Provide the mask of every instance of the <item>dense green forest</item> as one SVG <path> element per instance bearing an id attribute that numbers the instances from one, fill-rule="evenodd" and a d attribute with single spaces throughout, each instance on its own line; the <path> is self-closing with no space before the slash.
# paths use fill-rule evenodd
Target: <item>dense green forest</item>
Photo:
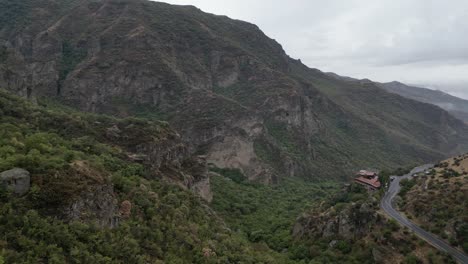
<path id="1" fill-rule="evenodd" d="M 222 176 L 212 178 L 212 182 L 214 193 L 214 197 L 212 207 L 223 217 L 230 227 L 241 232 L 245 236 L 252 242 L 256 243 L 260 242 L 279 252 L 285 252 L 293 246 L 293 241 L 291 230 L 298 215 L 306 208 L 318 201 L 322 200 L 327 197 L 337 189 L 338 184 L 334 182 L 312 183 L 297 179 L 289 179 L 276 186 L 269 186 L 250 183 L 246 181 L 238 182 L 229 178 L 233 174 L 231 170 L 224 170 Z"/>
<path id="2" fill-rule="evenodd" d="M 282 180 L 281 184 L 268 186 L 249 182 L 239 170 L 212 168 L 211 186 L 214 194 L 212 203 L 208 204 L 195 194 L 176 185 L 167 183 L 153 174 L 148 166 L 128 159 L 125 153 L 130 146 L 144 142 L 161 143 L 174 133 L 166 122 L 134 118 L 120 119 L 99 115 L 80 113 L 54 102 L 40 100 L 36 105 L 0 90 L 0 171 L 19 167 L 30 171 L 32 186 L 25 196 L 17 196 L 4 187 L 0 188 L 0 250 L 0 263 L 375 263 L 373 247 L 383 252 L 395 246 L 398 254 L 405 256 L 402 263 L 419 263 L 421 258 L 413 254 L 417 248 L 425 250 L 426 258 L 432 261 L 452 261 L 447 256 L 441 255 L 413 236 L 407 239 L 408 231 L 379 216 L 370 224 L 371 230 L 360 238 L 343 237 L 339 234 L 328 237 L 312 232 L 304 236 L 294 236 L 293 229 L 299 218 L 327 215 L 322 221 L 329 221 L 343 212 L 351 217 L 355 215 L 354 210 L 364 204 L 369 204 L 372 211 L 378 209 L 377 202 L 382 192 L 369 194 L 361 187 L 352 185 L 345 190 L 339 183 L 325 181 L 313 183 L 293 178 Z M 109 185 L 116 201 L 131 204 L 131 209 L 124 217 L 121 213 L 118 222 L 111 225 L 101 224 L 98 214 L 91 214 L 81 219 L 67 219 L 67 209 L 70 204 L 96 189 L 104 190 Z M 115 126 L 122 128 L 126 141 L 120 142 L 106 136 L 106 130 Z M 389 173 L 384 171 L 382 181 L 387 182 Z"/>
<path id="3" fill-rule="evenodd" d="M 138 141 L 150 134 L 153 141 L 170 133 L 166 124 L 138 119 L 116 119 L 104 116 L 84 114 L 51 105 L 36 106 L 4 92 L 0 92 L 0 169 L 4 170 L 19 167 L 29 170 L 32 175 L 32 187 L 28 194 L 22 197 L 15 196 L 3 188 L 0 194 L 0 263 L 177 263 L 285 263 L 280 255 L 266 248 L 262 250 L 254 249 L 246 239 L 228 229 L 220 219 L 214 215 L 199 198 L 190 192 L 148 176 L 148 170 L 143 165 L 130 162 L 123 157 L 121 142 L 107 142 L 102 136 L 102 129 L 113 124 L 124 124 L 132 127 Z M 119 201 L 128 200 L 132 203 L 131 216 L 114 228 L 100 227 L 92 222 L 80 221 L 66 222 L 62 220 L 60 208 L 96 184 L 111 184 Z M 79 161 L 89 174 L 80 174 L 75 165 Z"/>

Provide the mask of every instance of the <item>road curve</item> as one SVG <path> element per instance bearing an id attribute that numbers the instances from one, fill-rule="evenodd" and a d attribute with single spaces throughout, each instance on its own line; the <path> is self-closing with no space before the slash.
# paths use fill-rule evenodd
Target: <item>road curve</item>
<path id="1" fill-rule="evenodd" d="M 414 168 L 410 173 L 400 177 L 394 177 L 394 179 L 391 183 L 381 202 L 380 206 L 385 212 L 387 214 L 398 222 L 402 225 L 407 227 L 415 233 L 419 237 L 424 240 L 438 249 L 447 253 L 451 255 L 454 259 L 460 263 L 464 264 L 468 264 L 468 256 L 464 253 L 446 243 L 435 235 L 424 230 L 418 226 L 413 223 L 405 217 L 400 214 L 395 208 L 394 210 L 392 203 L 394 198 L 400 190 L 400 184 L 399 184 L 402 179 L 406 179 L 410 178 L 415 173 L 423 172 L 427 169 L 433 166 L 429 164 Z"/>

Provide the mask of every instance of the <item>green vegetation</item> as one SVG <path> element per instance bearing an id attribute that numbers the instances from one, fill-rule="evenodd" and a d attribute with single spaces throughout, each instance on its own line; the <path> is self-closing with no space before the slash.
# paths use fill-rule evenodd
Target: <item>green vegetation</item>
<path id="1" fill-rule="evenodd" d="M 153 177 L 145 166 L 128 161 L 123 154 L 127 147 L 144 142 L 157 142 L 171 133 L 166 124 L 136 119 L 115 119 L 107 117 L 76 113 L 68 109 L 38 107 L 0 91 L 0 131 L 1 137 L 0 166 L 2 170 L 19 166 L 29 170 L 32 175 L 32 186 L 30 192 L 22 197 L 13 196 L 4 190 L 0 191 L 0 242 L 1 262 L 10 263 L 203 263 L 285 263 L 282 257 L 267 248 L 254 250 L 249 242 L 240 235 L 228 231 L 220 220 L 209 212 L 197 196 L 178 187 L 166 184 Z M 132 205 L 130 217 L 122 220 L 116 228 L 101 227 L 95 224 L 93 217 L 87 220 L 67 222 L 62 219 L 69 204 L 95 186 L 105 186 L 114 185 L 114 192 L 118 201 L 129 201 Z M 105 136 L 106 129 L 115 125 L 121 127 L 126 142 L 114 141 Z"/>
<path id="2" fill-rule="evenodd" d="M 35 39 L 37 45 L 44 48 L 38 53 L 11 43 L 24 57 L 33 54 L 30 60 L 12 59 L 11 76 L 31 77 L 29 61 L 42 61 L 48 57 L 57 71 L 49 74 L 58 75 L 58 82 L 49 78 L 40 81 L 43 86 L 49 84 L 50 88 L 35 89 L 31 94 L 39 96 L 61 93 L 63 84 L 86 88 L 86 92 L 67 89 L 67 103 L 87 108 L 92 95 L 99 97 L 91 109 L 119 116 L 133 116 L 170 121 L 183 132 L 193 131 L 192 145 L 196 148 L 204 148 L 203 136 L 215 129 L 238 130 L 241 137 L 245 131 L 237 126 L 250 116 L 258 127 L 256 136 L 246 138 L 249 143 L 256 140 L 256 152 L 261 153 L 261 161 L 274 168 L 277 175 L 286 175 L 293 163 L 296 175 L 305 178 L 343 179 L 358 167 L 390 168 L 404 164 L 437 158 L 454 149 L 456 144 L 461 148 L 466 145 L 466 128 L 443 114 L 439 109 L 416 103 L 383 92 L 372 85 L 344 82 L 331 78 L 319 71 L 307 68 L 298 61 L 288 58 L 281 45 L 264 35 L 255 25 L 221 16 L 207 14 L 193 7 L 169 5 L 152 1 L 115 1 L 102 5 L 102 1 L 63 0 L 59 1 L 33 0 L 16 1 L 0 0 L 0 17 L 6 17 L 8 21 L 2 21 L 2 32 L 13 38 L 21 32 L 29 36 L 42 36 Z M 95 34 L 99 36 L 99 49 L 88 66 L 80 69 L 80 75 L 74 76 L 72 82 L 63 83 L 87 56 L 87 48 L 95 45 Z M 108 80 L 115 88 L 102 90 L 102 78 Z M 8 22 L 15 32 L 3 31 Z M 57 57 L 57 45 L 62 45 L 62 55 Z M 440 134 L 448 142 L 446 147 L 440 142 L 441 138 Z M 103 19 L 94 19 L 98 9 Z M 119 14 L 127 14 L 122 22 Z M 22 17 L 26 25 L 17 22 Z M 80 76 L 87 76 L 85 84 Z M 45 34 L 49 28 L 52 36 Z M 69 9 L 77 5 L 83 7 Z"/>
<path id="3" fill-rule="evenodd" d="M 455 177 L 459 177 L 461 174 L 458 172 L 452 169 L 444 169 L 443 173 L 443 177 L 446 178 Z"/>
<path id="4" fill-rule="evenodd" d="M 1 243 L 4 250 L 4 258 L 7 263 L 145 263 L 158 259 L 163 260 L 167 263 L 215 263 L 203 257 L 203 251 L 206 247 L 217 253 L 216 261 L 227 262 L 245 261 L 249 262 L 262 261 L 254 251 L 247 251 L 247 245 L 245 241 L 220 229 L 220 225 L 209 218 L 194 196 L 180 190 L 152 182 L 149 190 L 142 190 L 138 188 L 132 188 L 132 202 L 135 206 L 134 211 L 140 215 L 120 224 L 118 228 L 110 229 L 103 229 L 87 224 L 76 222 L 68 224 L 50 217 L 41 216 L 36 210 L 28 209 L 27 201 L 14 200 L 9 202 L 2 201 L 0 209 L 0 230 L 3 234 Z M 151 191 L 159 194 L 159 199 L 152 198 L 147 194 Z M 18 208 L 19 202 L 23 204 Z"/>
<path id="5" fill-rule="evenodd" d="M 373 229 L 363 240 L 336 236 L 326 238 L 313 236 L 297 240 L 292 235 L 292 228 L 301 212 L 327 198 L 323 206 L 335 209 L 335 215 L 348 210 L 355 210 L 372 198 L 361 186 L 351 185 L 347 191 L 337 192 L 337 184 L 332 182 L 312 183 L 297 179 L 284 179 L 279 185 L 267 186 L 249 183 L 239 170 L 211 168 L 222 176 L 212 178 L 214 197 L 212 207 L 226 222 L 227 226 L 218 217 L 214 216 L 196 196 L 175 186 L 168 185 L 151 176 L 147 167 L 127 160 L 125 153 L 130 147 L 147 142 L 157 142 L 171 136 L 167 123 L 140 119 L 119 119 L 98 115 L 78 113 L 53 102 L 41 102 L 41 106 L 36 106 L 0 91 L 0 171 L 20 166 L 32 172 L 32 189 L 25 197 L 16 197 L 0 189 L 0 232 L 5 235 L 0 239 L 1 256 L 6 263 L 143 263 L 151 262 L 180 263 L 343 263 L 371 263 L 373 259 L 371 250 L 372 246 L 385 247 L 379 242 L 382 238 L 402 253 L 410 253 L 419 241 L 403 241 L 396 235 L 402 230 L 391 222 Z M 114 228 L 100 227 L 92 221 L 77 221 L 67 222 L 62 219 L 64 207 L 96 184 L 112 184 L 118 201 L 129 201 L 132 205 L 131 216 Z M 106 135 L 109 128 L 119 127 L 125 141 L 115 140 Z M 82 164 L 92 175 L 82 175 L 77 169 L 77 164 Z"/>
<path id="6" fill-rule="evenodd" d="M 401 189 L 398 196 L 405 197 L 406 193 L 411 190 L 412 187 L 416 185 L 416 180 L 404 179 L 400 181 Z"/>
<path id="7" fill-rule="evenodd" d="M 5 46 L 0 46 L 0 63 L 2 63 L 7 60 L 8 56 L 7 49 Z"/>
<path id="8" fill-rule="evenodd" d="M 27 7 L 25 5 L 25 1 L 6 0 L 2 0 L 0 3 L 1 4 L 0 9 L 0 25 L 5 26 L 15 25 L 17 23 L 22 19 L 27 11 Z"/>
<path id="9" fill-rule="evenodd" d="M 436 164 L 434 169 L 427 175 L 422 175 L 410 181 L 401 181 L 402 189 L 399 194 L 403 199 L 400 205 L 401 210 L 410 218 L 425 229 L 439 236 L 452 245 L 468 253 L 468 225 L 465 220 L 468 219 L 467 203 L 466 198 L 468 190 L 467 181 L 468 177 L 466 173 L 468 155 L 465 154 Z"/>
<path id="10" fill-rule="evenodd" d="M 133 116 L 146 119 L 153 120 L 167 120 L 167 115 L 163 114 L 157 107 L 151 104 L 137 104 L 133 103 L 129 100 L 124 98 L 112 98 L 112 103 L 114 110 L 112 111 L 121 114 L 119 115 L 128 116 Z"/>
<path id="11" fill-rule="evenodd" d="M 256 156 L 260 158 L 260 159 L 268 164 L 270 164 L 278 171 L 283 171 L 280 152 L 277 148 L 273 146 L 264 138 L 260 138 L 256 140 L 255 140 L 253 145 Z"/>
<path id="12" fill-rule="evenodd" d="M 402 168 L 400 167 L 393 172 L 393 175 L 402 176 L 403 176 L 410 173 L 412 168 L 416 167 L 414 166 L 408 166 L 404 168 Z"/>
<path id="13" fill-rule="evenodd" d="M 61 82 L 65 80 L 69 73 L 73 71 L 78 64 L 84 59 L 86 58 L 87 54 L 87 50 L 86 50 L 82 48 L 78 48 L 74 46 L 70 43 L 66 41 L 66 42 L 63 43 L 62 48 L 62 59 L 60 68 L 61 68 L 59 75 L 59 81 Z"/>
<path id="14" fill-rule="evenodd" d="M 76 76 L 72 83 L 79 87 L 87 87 L 86 91 L 71 91 L 67 96 L 69 103 L 84 106 L 93 95 L 99 95 L 96 110 L 121 116 L 136 116 L 140 118 L 121 119 L 80 113 L 40 100 L 41 106 L 34 106 L 7 94 L 0 94 L 0 170 L 23 167 L 32 173 L 32 189 L 25 197 L 16 197 L 0 189 L 0 262 L 39 263 L 79 262 L 84 263 L 284 263 L 291 262 L 308 263 L 370 263 L 373 259 L 372 246 L 395 248 L 402 254 L 410 254 L 418 242 L 401 239 L 401 230 L 393 223 L 374 218 L 379 193 L 372 196 L 355 185 L 320 204 L 327 207 L 321 221 L 347 214 L 354 224 L 361 218 L 377 222 L 373 230 L 353 229 L 363 239 L 337 235 L 327 237 L 310 235 L 299 241 L 291 235 L 297 217 L 309 206 L 314 207 L 337 189 L 337 185 L 326 181 L 346 178 L 358 167 L 376 167 L 387 168 L 438 158 L 455 149 L 468 146 L 467 129 L 438 108 L 405 100 L 382 92 L 374 86 L 337 81 L 288 57 L 279 44 L 264 35 L 255 25 L 205 13 L 195 8 L 143 1 L 98 1 L 0 0 L 0 32 L 7 40 L 30 35 L 41 52 L 34 52 L 25 45 L 10 43 L 20 56 L 0 49 L 0 61 L 12 61 L 11 75 L 40 82 L 42 88 L 34 90 L 33 95 L 60 94 L 64 82 L 86 57 L 97 36 L 100 48 L 90 66 L 79 69 L 86 81 Z M 191 146 L 202 154 L 227 133 L 253 144 L 257 158 L 271 169 L 278 186 L 263 186 L 249 183 L 239 170 L 212 169 L 222 175 L 212 179 L 214 194 L 213 211 L 193 194 L 160 180 L 161 174 L 178 174 L 178 170 L 160 172 L 149 166 L 131 161 L 136 146 L 163 143 L 177 136 L 161 119 L 168 120 L 190 135 Z M 81 221 L 68 222 L 66 208 L 96 187 L 110 187 L 119 203 L 127 201 L 132 205 L 130 217 L 114 228 L 99 226 L 91 214 Z M 59 77 L 58 88 L 53 78 L 37 79 L 29 69 L 58 69 L 50 74 Z M 216 82 L 225 77 L 233 77 L 234 84 L 223 88 Z M 102 77 L 109 81 L 115 88 L 102 90 Z M 461 244 L 466 228 L 451 241 Z M 64 11 L 76 3 L 84 4 L 68 13 Z M 57 56 L 56 44 L 62 45 L 62 56 Z M 294 170 L 295 175 L 303 179 L 285 179 Z M 320 179 L 321 183 L 310 183 L 304 179 Z M 116 129 L 120 134 L 116 139 L 112 135 Z"/>
<path id="15" fill-rule="evenodd" d="M 361 185 L 352 184 L 324 201 L 315 205 L 298 219 L 298 223 L 302 223 L 300 229 L 304 234 L 295 241 L 294 248 L 302 248 L 300 259 L 310 261 L 305 263 L 385 263 L 389 259 L 404 259 L 403 263 L 420 263 L 420 258 L 414 258 L 416 254 L 425 260 L 430 260 L 434 263 L 452 263 L 451 257 L 433 253 L 433 248 L 422 240 L 411 234 L 407 228 L 402 228 L 395 220 L 390 220 L 379 213 L 378 201 L 380 194 L 376 192 L 367 192 Z"/>
<path id="16" fill-rule="evenodd" d="M 221 169 L 216 167 L 212 167 L 211 170 L 226 177 L 230 179 L 236 183 L 240 184 L 241 183 L 247 183 L 247 178 L 242 173 L 239 169 L 233 169 L 223 168 Z"/>
<path id="17" fill-rule="evenodd" d="M 290 154 L 294 157 L 300 159 L 304 158 L 303 154 L 305 153 L 301 150 L 301 146 L 295 141 L 297 141 L 294 137 L 294 131 L 288 131 L 287 127 L 285 123 L 277 122 L 270 120 L 265 124 L 269 134 L 275 139 L 286 152 Z"/>
<path id="18" fill-rule="evenodd" d="M 303 216 L 306 222 L 311 222 L 311 227 L 306 227 L 305 231 L 307 235 L 302 237 L 296 241 L 296 246 L 310 249 L 303 253 L 303 258 L 314 263 L 375 263 L 371 248 L 380 250 L 380 246 L 377 238 L 387 235 L 387 239 L 391 239 L 394 235 L 394 231 L 390 229 L 380 229 L 382 218 L 373 216 L 373 211 L 377 209 L 378 204 L 370 200 L 377 194 L 370 194 L 361 186 L 356 184 L 352 184 L 319 204 L 315 205 Z M 346 222 L 352 227 L 350 231 L 356 233 L 344 236 L 340 235 L 339 231 L 331 228 L 331 233 L 325 236 L 320 228 L 314 229 L 315 226 L 323 226 L 338 221 L 340 215 L 345 215 L 347 218 Z M 372 211 L 360 213 L 363 204 Z M 361 225 L 365 225 L 366 232 L 357 231 L 363 229 Z M 312 230 L 307 230 L 307 228 L 312 228 Z"/>
<path id="19" fill-rule="evenodd" d="M 227 171 L 217 170 L 225 176 L 212 177 L 212 186 L 214 193 L 214 197 L 212 206 L 225 220 L 230 227 L 246 237 L 252 242 L 264 244 L 278 252 L 282 252 L 286 250 L 292 250 L 293 240 L 291 233 L 291 229 L 296 219 L 300 212 L 315 202 L 322 199 L 335 191 L 337 187 L 335 183 L 322 183 L 318 184 L 310 183 L 297 179 L 288 179 L 275 186 L 268 186 L 240 181 L 235 180 L 239 177 L 237 172 L 233 175 L 233 171 Z"/>
<path id="20" fill-rule="evenodd" d="M 422 262 L 419 258 L 412 254 L 411 254 L 407 256 L 406 256 L 403 263 L 406 264 L 421 264 Z"/>
<path id="21" fill-rule="evenodd" d="M 18 30 L 22 29 L 29 23 L 31 23 L 31 18 L 35 16 L 34 12 L 31 12 L 34 8 L 47 6 L 51 4 L 51 1 L 41 0 L 23 0 L 19 1 L 11 0 L 0 0 L 0 28 L 7 32 L 12 29 Z M 77 0 L 62 0 L 59 5 L 52 5 L 56 13 L 50 15 L 52 16 L 59 15 L 60 11 L 66 10 L 74 6 Z"/>

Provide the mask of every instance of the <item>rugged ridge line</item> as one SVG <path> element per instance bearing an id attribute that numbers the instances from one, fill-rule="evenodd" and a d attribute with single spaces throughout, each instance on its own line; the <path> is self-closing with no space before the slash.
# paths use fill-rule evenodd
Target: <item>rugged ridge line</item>
<path id="1" fill-rule="evenodd" d="M 121 116 L 141 116 L 168 120 L 189 144 L 189 152 L 206 155 L 207 162 L 216 166 L 239 169 L 251 180 L 268 183 L 278 182 L 282 177 L 302 177 L 320 179 L 327 177 L 344 178 L 347 173 L 360 167 L 372 166 L 391 167 L 409 163 L 433 160 L 468 149 L 468 127 L 438 108 L 389 94 L 370 82 L 351 83 L 335 79 L 317 70 L 308 68 L 299 61 L 289 58 L 279 44 L 262 33 L 255 25 L 221 16 L 204 13 L 195 7 L 170 5 L 142 0 L 64 1 L 40 0 L 17 3 L 21 16 L 11 18 L 0 27 L 0 86 L 32 100 L 39 97 L 54 97 L 82 110 Z M 0 4 L 4 5 L 9 1 L 1 0 Z"/>

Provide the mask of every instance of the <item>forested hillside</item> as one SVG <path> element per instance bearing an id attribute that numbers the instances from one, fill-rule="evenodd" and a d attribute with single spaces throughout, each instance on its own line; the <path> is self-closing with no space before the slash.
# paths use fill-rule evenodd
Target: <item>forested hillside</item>
<path id="1" fill-rule="evenodd" d="M 312 69 L 287 55 L 280 44 L 267 36 L 254 24 L 206 13 L 193 6 L 179 6 L 144 0 L 0 0 L 0 235 L 0 263 L 334 263 L 384 263 L 395 260 L 405 263 L 450 263 L 450 259 L 386 218 L 377 207 L 382 192 L 370 193 L 358 186 L 346 185 L 358 169 L 371 168 L 383 170 L 439 160 L 468 151 L 468 126 L 441 108 L 387 92 L 377 83 L 340 77 Z M 429 191 L 445 197 L 440 201 L 456 201 L 464 191 L 451 171 L 442 168 L 434 174 L 451 175 L 430 179 L 441 186 Z M 447 238 L 464 248 L 464 226 L 454 222 L 443 227 L 441 222 L 463 209 L 455 206 L 429 227 L 440 232 L 448 231 Z M 401 207 L 421 222 L 439 214 L 404 199 Z M 407 185 L 408 197 L 421 191 Z"/>
<path id="2" fill-rule="evenodd" d="M 82 114 L 55 104 L 41 102 L 39 107 L 4 92 L 0 92 L 0 171 L 20 167 L 30 172 L 30 187 L 22 197 L 13 193 L 2 184 L 0 192 L 0 263 L 214 263 L 287 263 L 286 258 L 266 248 L 259 250 L 241 236 L 229 230 L 222 220 L 215 214 L 199 196 L 189 191 L 190 183 L 202 180 L 199 171 L 203 164 L 195 167 L 193 157 L 181 153 L 175 154 L 173 146 L 181 143 L 166 123 L 136 119 L 119 119 L 98 115 Z M 150 154 L 148 162 L 142 160 L 143 151 L 139 153 L 140 157 L 136 162 L 133 150 L 142 150 L 141 145 L 155 147 L 161 156 L 171 155 L 172 160 L 164 160 Z"/>

